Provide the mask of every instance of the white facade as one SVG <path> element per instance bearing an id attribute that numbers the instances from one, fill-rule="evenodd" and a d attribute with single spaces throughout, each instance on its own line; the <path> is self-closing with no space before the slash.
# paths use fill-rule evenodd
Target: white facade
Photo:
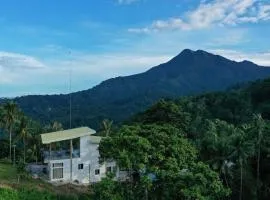
<path id="1" fill-rule="evenodd" d="M 92 136 L 88 135 L 80 137 L 80 157 L 78 158 L 67 159 L 55 160 L 48 160 L 48 164 L 49 180 L 52 182 L 60 182 L 58 181 L 67 182 L 72 182 L 81 184 L 85 184 L 94 183 L 100 181 L 102 177 L 105 177 L 108 171 L 115 172 L 118 179 L 119 175 L 119 171 L 116 166 L 116 162 L 106 162 L 100 166 L 99 161 L 99 152 L 98 150 L 99 142 L 90 140 Z"/>

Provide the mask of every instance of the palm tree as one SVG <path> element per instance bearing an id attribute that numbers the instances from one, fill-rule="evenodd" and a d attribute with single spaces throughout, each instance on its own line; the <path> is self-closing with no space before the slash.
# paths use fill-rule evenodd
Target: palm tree
<path id="1" fill-rule="evenodd" d="M 13 102 L 8 102 L 4 104 L 3 109 L 4 107 L 3 121 L 9 133 L 9 146 L 10 146 L 9 151 L 9 155 L 10 161 L 12 158 L 12 129 L 14 124 L 16 120 L 17 111 L 18 111 L 17 105 Z"/>
<path id="2" fill-rule="evenodd" d="M 36 134 L 33 134 L 31 140 L 32 142 L 32 146 L 31 144 L 32 148 L 31 150 L 32 154 L 31 157 L 34 158 L 36 163 L 38 162 L 38 159 L 40 151 L 41 145 L 41 140 L 40 135 Z M 37 130 L 35 130 L 38 132 L 41 132 Z"/>
<path id="3" fill-rule="evenodd" d="M 113 121 L 111 121 L 107 119 L 105 119 L 105 121 L 104 119 L 102 123 L 104 134 L 105 132 L 105 136 L 108 137 L 110 135 L 112 127 Z"/>
<path id="4" fill-rule="evenodd" d="M 257 195 L 259 198 L 260 182 L 260 165 L 261 151 L 261 147 L 262 141 L 264 137 L 263 133 L 265 125 L 261 115 L 259 114 L 256 115 L 255 114 L 253 118 L 254 122 L 254 129 L 252 132 L 257 134 L 257 139 L 256 143 L 257 155 L 256 180 L 257 191 Z"/>
<path id="5" fill-rule="evenodd" d="M 25 164 L 26 158 L 26 139 L 30 137 L 31 135 L 29 133 L 28 123 L 27 119 L 23 114 L 20 118 L 19 128 L 18 133 L 19 133 L 19 137 L 22 138 L 23 142 L 23 160 Z"/>
<path id="6" fill-rule="evenodd" d="M 243 167 L 247 162 L 249 157 L 253 155 L 254 151 L 254 146 L 252 142 L 248 140 L 247 135 L 244 131 L 239 128 L 235 128 L 234 133 L 232 136 L 232 152 L 230 156 L 230 158 L 234 159 L 239 166 L 240 170 L 240 181 L 239 196 L 239 200 L 242 200 L 243 182 Z"/>
<path id="7" fill-rule="evenodd" d="M 63 130 L 63 127 L 61 123 L 56 121 L 54 123 L 53 121 L 52 128 L 53 131 L 58 131 Z"/>

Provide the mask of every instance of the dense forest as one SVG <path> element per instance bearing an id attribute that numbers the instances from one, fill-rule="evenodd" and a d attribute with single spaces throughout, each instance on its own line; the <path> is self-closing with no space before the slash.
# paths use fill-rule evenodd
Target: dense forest
<path id="1" fill-rule="evenodd" d="M 270 172 L 269 168 L 270 164 L 269 156 L 270 132 L 269 114 L 270 110 L 270 79 L 266 79 L 251 84 L 243 88 L 236 87 L 227 92 L 217 92 L 191 97 L 181 98 L 177 100 L 162 100 L 144 112 L 137 115 L 118 130 L 111 133 L 111 137 L 104 139 L 99 147 L 102 158 L 113 158 L 117 160 L 119 165 L 125 169 L 130 169 L 134 177 L 134 182 L 127 186 L 106 179 L 103 186 L 109 191 L 105 195 L 111 194 L 111 198 L 120 199 L 249 199 L 270 199 Z M 123 193 L 115 191 L 125 191 Z"/>
<path id="2" fill-rule="evenodd" d="M 169 99 L 161 100 L 145 111 L 138 114 L 118 127 L 112 127 L 112 123 L 108 120 L 103 121 L 104 129 L 99 134 L 106 136 L 102 140 L 99 148 L 101 157 L 100 162 L 112 158 L 116 160 L 120 168 L 127 170 L 131 178 L 125 182 L 116 182 L 111 174 L 100 182 L 91 187 L 88 197 L 90 199 L 136 200 L 145 199 L 153 200 L 166 199 L 178 200 L 187 199 L 237 199 L 241 200 L 258 199 L 265 200 L 270 198 L 270 121 L 270 79 L 255 81 L 250 84 L 233 87 L 225 92 L 216 92 L 170 100 Z M 1 108 L 2 127 L 6 140 L 0 139 L 6 147 L 1 156 L 9 157 L 9 136 L 15 139 L 15 134 L 20 135 L 19 146 L 21 150 L 20 157 L 30 161 L 38 160 L 38 154 L 33 149 L 38 144 L 38 140 L 32 143 L 31 140 L 39 133 L 49 130 L 62 128 L 60 124 L 56 123 L 50 126 L 30 125 L 28 129 L 25 128 L 20 110 L 15 108 L 16 104 L 6 103 Z M 33 127 L 40 129 L 31 133 Z M 31 137 L 24 137 L 30 132 Z M 12 115 L 15 109 L 17 114 Z"/>

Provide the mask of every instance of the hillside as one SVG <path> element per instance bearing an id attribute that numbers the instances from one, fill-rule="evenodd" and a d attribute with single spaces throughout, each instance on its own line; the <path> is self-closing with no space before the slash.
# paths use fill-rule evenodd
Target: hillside
<path id="1" fill-rule="evenodd" d="M 124 120 L 136 113 L 143 110 L 148 106 L 152 104 L 160 98 L 172 98 L 187 95 L 197 94 L 205 92 L 223 90 L 230 86 L 235 84 L 258 79 L 265 78 L 270 76 L 270 68 L 259 66 L 249 61 L 235 62 L 220 56 L 211 54 L 202 50 L 194 51 L 186 49 L 178 55 L 168 62 L 152 68 L 144 73 L 123 77 L 119 77 L 107 80 L 89 90 L 77 92 L 72 94 L 72 122 L 73 126 L 86 125 L 96 128 L 104 118 L 112 119 L 116 122 Z M 56 120 L 61 122 L 67 126 L 69 119 L 69 95 L 44 95 L 34 96 L 17 97 L 15 100 L 27 115 L 35 119 L 38 119 L 43 122 L 47 122 L 51 120 Z"/>
<path id="2" fill-rule="evenodd" d="M 158 170 L 163 167 L 166 158 L 169 164 L 165 167 L 172 166 L 174 172 L 180 159 L 185 157 L 186 151 L 182 151 L 181 157 L 174 161 L 170 156 L 185 145 L 180 145 L 174 146 L 176 139 L 173 135 L 179 130 L 178 134 L 183 135 L 197 148 L 200 161 L 208 164 L 213 170 L 217 172 L 224 185 L 230 189 L 231 193 L 227 199 L 241 199 L 250 200 L 255 199 L 266 200 L 270 199 L 270 193 L 268 189 L 270 185 L 270 151 L 269 147 L 270 143 L 270 79 L 266 79 L 250 83 L 250 84 L 244 87 L 231 89 L 224 92 L 213 92 L 201 95 L 180 98 L 173 100 L 161 100 L 145 111 L 139 114 L 135 117 L 119 131 L 115 133 L 114 140 L 110 138 L 104 143 L 104 147 L 99 149 L 105 149 L 104 154 L 110 149 L 116 151 L 115 156 L 121 155 L 121 152 L 132 152 L 138 149 L 140 158 L 154 158 L 154 161 L 150 161 L 148 165 Z M 138 146 L 145 142 L 129 142 L 129 138 L 135 135 L 153 143 L 153 147 L 145 157 L 145 151 L 135 147 L 134 143 Z M 171 191 L 170 194 L 175 194 L 179 191 L 182 191 L 184 176 L 174 180 L 167 190 Z M 130 159 L 136 163 L 145 160 L 135 157 Z M 196 175 L 200 177 L 197 181 L 203 179 L 197 170 Z M 192 181 L 191 188 L 198 182 Z M 160 177 L 164 177 L 163 170 Z M 166 156 L 160 156 L 163 152 Z M 176 128 L 171 131 L 171 127 Z M 203 193 L 207 190 L 203 188 Z M 224 199 L 215 197 L 214 199 Z M 176 183 L 180 180 L 181 184 Z"/>

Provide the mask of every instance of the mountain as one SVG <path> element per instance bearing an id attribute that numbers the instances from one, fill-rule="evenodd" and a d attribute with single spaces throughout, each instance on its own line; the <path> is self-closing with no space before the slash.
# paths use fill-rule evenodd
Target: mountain
<path id="1" fill-rule="evenodd" d="M 191 95 L 205 92 L 223 90 L 234 84 L 270 77 L 270 68 L 260 66 L 248 61 L 236 62 L 225 58 L 221 56 L 212 54 L 201 50 L 194 51 L 186 49 L 168 62 L 152 68 L 146 72 L 130 76 L 113 78 L 105 81 L 91 89 L 70 94 L 72 98 L 72 126 L 87 125 L 96 128 L 104 118 L 108 118 L 118 122 L 122 121 L 134 114 L 141 111 L 161 98 L 172 98 L 187 95 Z M 16 98 L 14 99 L 27 115 L 36 119 L 45 122 L 56 120 L 62 122 L 66 127 L 69 123 L 69 95 L 33 95 Z"/>

